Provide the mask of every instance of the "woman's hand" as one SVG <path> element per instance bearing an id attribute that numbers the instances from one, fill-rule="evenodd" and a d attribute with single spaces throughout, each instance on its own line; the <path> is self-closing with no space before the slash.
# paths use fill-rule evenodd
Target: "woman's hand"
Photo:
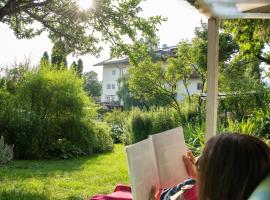
<path id="1" fill-rule="evenodd" d="M 156 188 L 154 185 L 151 189 L 150 194 L 150 196 L 148 200 L 157 200 L 155 197 L 156 192 Z"/>
<path id="2" fill-rule="evenodd" d="M 193 155 L 191 151 L 187 151 L 187 154 L 183 156 L 183 160 L 185 164 L 186 169 L 189 176 L 194 179 L 197 179 L 197 169 L 195 163 L 196 163 L 196 159 L 194 155 Z"/>

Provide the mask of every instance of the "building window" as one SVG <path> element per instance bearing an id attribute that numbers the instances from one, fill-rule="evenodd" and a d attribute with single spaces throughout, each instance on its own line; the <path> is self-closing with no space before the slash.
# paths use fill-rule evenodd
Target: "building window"
<path id="1" fill-rule="evenodd" d="M 110 102 L 110 96 L 107 96 L 106 99 L 107 102 Z"/>
<path id="2" fill-rule="evenodd" d="M 111 84 L 107 84 L 106 87 L 107 89 L 111 89 Z"/>
<path id="3" fill-rule="evenodd" d="M 201 84 L 203 83 L 197 83 L 197 90 L 202 90 L 203 85 Z"/>
<path id="4" fill-rule="evenodd" d="M 115 89 L 115 84 L 112 84 L 111 88 L 112 86 L 112 89 Z"/>
<path id="5" fill-rule="evenodd" d="M 114 102 L 114 96 L 111 96 L 111 101 Z"/>
<path id="6" fill-rule="evenodd" d="M 112 72 L 112 75 L 115 75 L 116 73 L 116 71 L 114 69 Z"/>

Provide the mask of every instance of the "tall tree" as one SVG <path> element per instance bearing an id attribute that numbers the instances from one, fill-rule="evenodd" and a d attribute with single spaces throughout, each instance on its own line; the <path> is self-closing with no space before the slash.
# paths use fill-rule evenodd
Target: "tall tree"
<path id="1" fill-rule="evenodd" d="M 118 90 L 117 94 L 120 100 L 121 101 L 123 102 L 123 106 L 125 110 L 129 110 L 133 107 L 137 106 L 141 106 L 141 107 L 145 105 L 145 103 L 142 99 L 137 99 L 132 95 L 130 90 L 128 84 L 129 77 L 127 76 L 122 76 L 122 77 L 118 79 L 119 88 L 119 92 Z M 144 105 L 142 105 L 143 103 Z"/>
<path id="2" fill-rule="evenodd" d="M 83 67 L 83 62 L 80 58 L 78 61 L 77 68 L 76 70 L 79 77 L 83 76 L 82 75 L 83 70 L 84 66 Z"/>
<path id="3" fill-rule="evenodd" d="M 70 70 L 74 71 L 75 73 L 77 69 L 77 65 L 76 61 L 73 61 L 70 67 Z"/>
<path id="4" fill-rule="evenodd" d="M 173 80 L 173 82 L 177 82 L 180 80 L 182 80 L 184 86 L 188 96 L 190 102 L 191 99 L 190 94 L 188 87 L 190 80 L 191 75 L 193 71 L 191 60 L 191 50 L 190 46 L 191 46 L 190 42 L 186 41 L 181 41 L 178 46 L 177 52 L 175 56 L 176 57 L 169 58 L 168 61 L 168 68 L 166 74 L 166 75 L 169 80 Z"/>
<path id="5" fill-rule="evenodd" d="M 47 51 L 46 50 L 43 54 L 43 55 L 40 60 L 40 66 L 46 66 L 50 65 L 50 61 L 49 56 Z"/>
<path id="6" fill-rule="evenodd" d="M 84 89 L 86 92 L 88 96 L 97 97 L 101 95 L 102 84 L 98 80 L 98 74 L 95 72 L 94 71 L 90 71 L 83 74 L 84 84 Z"/>
<path id="7" fill-rule="evenodd" d="M 130 44 L 125 43 L 123 38 L 128 38 L 133 42 L 137 41 L 144 35 L 150 38 L 156 38 L 157 25 L 163 20 L 160 16 L 145 18 L 140 17 L 141 8 L 140 3 L 144 0 L 92 0 L 94 4 L 89 8 L 84 10 L 79 7 L 76 0 L 0 0 L 0 22 L 7 24 L 14 32 L 18 38 L 31 38 L 45 31 L 49 31 L 49 37 L 54 43 L 60 40 L 64 43 L 67 53 L 83 54 L 90 53 L 94 55 L 98 55 L 102 49 L 101 42 L 109 43 L 113 54 L 129 53 Z M 42 26 L 36 26 L 37 22 Z"/>
<path id="8" fill-rule="evenodd" d="M 66 69 L 67 67 L 67 63 L 66 56 L 67 58 L 67 53 L 65 49 L 64 43 L 61 41 L 57 41 L 54 45 L 52 51 L 51 57 L 51 61 L 52 67 L 54 67 L 56 69 Z"/>
<path id="9" fill-rule="evenodd" d="M 206 74 L 207 70 L 207 66 L 208 36 L 208 28 L 206 23 L 201 22 L 201 26 L 195 28 L 195 36 L 192 40 L 191 60 L 192 66 L 197 73 L 200 74 L 202 82 L 203 87 L 201 93 L 205 92 Z M 229 62 L 233 57 L 239 50 L 239 48 L 237 44 L 233 39 L 231 35 L 227 33 L 221 32 L 219 36 L 219 46 L 220 44 L 219 52 L 219 64 L 221 67 L 224 66 L 224 63 Z"/>
<path id="10" fill-rule="evenodd" d="M 133 95 L 138 99 L 144 99 L 151 102 L 155 101 L 159 105 L 169 105 L 176 109 L 180 115 L 180 106 L 176 96 L 177 90 L 177 83 L 178 81 L 172 73 L 176 72 L 176 70 L 171 70 L 169 66 L 165 69 L 161 61 L 157 62 L 153 62 L 150 56 L 145 56 L 144 60 L 143 60 L 137 65 L 132 66 L 129 71 L 130 72 L 129 87 Z"/>

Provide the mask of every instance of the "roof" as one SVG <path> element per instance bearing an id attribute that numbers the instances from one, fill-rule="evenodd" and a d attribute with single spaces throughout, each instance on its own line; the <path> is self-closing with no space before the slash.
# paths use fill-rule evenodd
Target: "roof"
<path id="1" fill-rule="evenodd" d="M 161 48 L 160 48 L 155 51 L 155 55 L 158 57 L 165 58 L 163 57 L 175 56 L 175 54 L 177 50 L 177 46 L 173 46 L 167 47 L 168 46 Z M 116 58 L 110 58 L 108 59 L 93 65 L 94 66 L 100 66 L 112 64 L 128 64 L 129 62 L 128 56 L 124 56 L 126 57 Z"/>
<path id="2" fill-rule="evenodd" d="M 123 64 L 128 64 L 129 61 L 127 56 L 120 58 L 111 58 L 98 63 L 93 65 L 94 66 L 100 66 L 112 64 L 120 64 L 125 63 Z"/>
<path id="3" fill-rule="evenodd" d="M 198 9 L 204 14 L 210 17 L 212 16 L 217 18 L 224 19 L 228 19 L 247 18 L 254 19 L 258 18 L 265 19 L 270 19 L 270 0 L 186 0 Z"/>

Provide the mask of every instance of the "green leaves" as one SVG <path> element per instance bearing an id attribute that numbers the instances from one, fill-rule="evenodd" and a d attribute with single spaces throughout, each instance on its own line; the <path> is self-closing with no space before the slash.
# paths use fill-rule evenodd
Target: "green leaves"
<path id="1" fill-rule="evenodd" d="M 93 55 L 98 55 L 102 49 L 102 44 L 106 43 L 110 45 L 111 49 L 113 55 L 129 54 L 130 43 L 137 43 L 141 37 L 157 38 L 156 35 L 157 27 L 164 19 L 159 16 L 146 19 L 138 16 L 142 10 L 140 6 L 141 0 L 93 0 L 93 6 L 86 10 L 83 10 L 79 8 L 75 0 L 58 0 L 12 1 L 0 0 L 0 21 L 9 25 L 18 38 L 31 38 L 39 34 L 44 31 L 48 31 L 50 39 L 55 43 L 60 40 L 64 43 L 67 53 L 82 54 L 90 53 Z"/>
<path id="2" fill-rule="evenodd" d="M 234 40 L 236 41 L 240 48 L 240 52 L 241 56 L 246 59 L 249 59 L 249 57 L 256 57 L 262 61 L 268 64 L 270 63 L 269 54 L 269 50 L 265 47 L 269 44 L 270 40 L 269 32 L 270 28 L 270 25 L 269 20 L 257 19 L 258 20 L 252 19 L 247 19 L 243 20 L 227 20 L 222 23 L 222 27 L 225 32 L 232 34 Z"/>

